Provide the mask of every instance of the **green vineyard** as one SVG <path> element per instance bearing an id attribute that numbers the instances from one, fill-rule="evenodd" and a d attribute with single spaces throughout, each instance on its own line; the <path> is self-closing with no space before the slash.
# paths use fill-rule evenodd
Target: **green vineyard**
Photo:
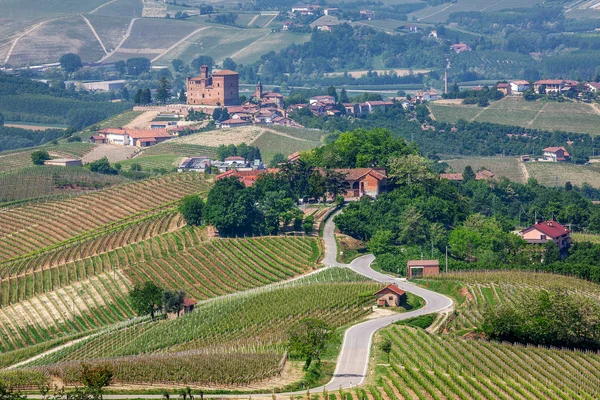
<path id="1" fill-rule="evenodd" d="M 192 193 L 207 192 L 209 185 L 200 174 L 178 174 L 144 181 L 92 193 L 64 201 L 54 201 L 14 208 L 4 212 L 0 225 L 0 261 L 5 261 L 65 243 L 75 237 L 79 240 L 95 233 L 99 229 L 105 231 L 124 223 L 133 221 L 165 209 L 184 196 Z"/>

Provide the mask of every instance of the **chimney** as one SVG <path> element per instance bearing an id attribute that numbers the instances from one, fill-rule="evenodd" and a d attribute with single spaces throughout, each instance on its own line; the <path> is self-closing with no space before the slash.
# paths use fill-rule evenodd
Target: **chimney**
<path id="1" fill-rule="evenodd" d="M 208 66 L 206 65 L 202 65 L 200 68 L 200 76 L 205 79 L 209 78 L 208 77 Z"/>

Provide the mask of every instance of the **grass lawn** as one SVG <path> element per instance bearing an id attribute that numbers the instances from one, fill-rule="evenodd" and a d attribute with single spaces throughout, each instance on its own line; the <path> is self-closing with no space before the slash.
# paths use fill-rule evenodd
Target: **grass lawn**
<path id="1" fill-rule="evenodd" d="M 460 119 L 469 121 L 473 119 L 481 110 L 480 108 L 474 105 L 443 105 L 435 103 L 430 103 L 429 106 L 435 120 L 447 122 L 452 123 L 456 123 Z"/>
<path id="2" fill-rule="evenodd" d="M 291 154 L 297 151 L 308 150 L 318 147 L 321 143 L 320 141 L 301 140 L 276 134 L 268 131 L 266 131 L 259 137 L 250 144 L 257 147 L 261 150 L 262 160 L 268 164 L 276 153 L 281 153 L 285 155 Z"/>

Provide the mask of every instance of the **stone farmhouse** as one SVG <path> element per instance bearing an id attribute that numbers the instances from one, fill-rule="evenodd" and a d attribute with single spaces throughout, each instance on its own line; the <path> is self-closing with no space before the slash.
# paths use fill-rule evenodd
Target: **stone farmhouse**
<path id="1" fill-rule="evenodd" d="M 547 221 L 541 222 L 527 228 L 519 232 L 519 236 L 525 240 L 528 244 L 544 244 L 553 240 L 561 251 L 569 248 L 571 244 L 571 231 L 556 221 L 549 220 Z"/>
<path id="2" fill-rule="evenodd" d="M 194 105 L 213 105 L 228 106 L 239 105 L 239 73 L 229 70 L 214 71 L 210 77 L 208 71 L 208 66 L 204 65 L 201 68 L 200 75 L 192 78 L 188 77 L 186 81 L 187 99 L 187 104 Z"/>
<path id="3" fill-rule="evenodd" d="M 404 291 L 398 287 L 392 284 L 391 284 L 373 294 L 377 297 L 377 305 L 381 307 L 397 307 L 401 305 L 406 299 L 406 295 Z"/>
<path id="4" fill-rule="evenodd" d="M 98 131 L 98 134 L 91 137 L 89 142 L 99 144 L 116 144 L 125 146 L 148 147 L 175 137 L 164 129 L 155 129 L 139 130 L 124 128 L 106 128 Z"/>

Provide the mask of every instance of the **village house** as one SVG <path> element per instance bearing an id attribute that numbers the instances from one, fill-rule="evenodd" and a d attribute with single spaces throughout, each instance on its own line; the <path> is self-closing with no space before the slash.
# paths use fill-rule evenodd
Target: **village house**
<path id="1" fill-rule="evenodd" d="M 433 101 L 441 99 L 442 97 L 440 94 L 433 90 L 431 90 L 427 92 L 419 91 L 414 95 L 414 99 L 421 102 L 426 101 Z"/>
<path id="2" fill-rule="evenodd" d="M 512 94 L 512 88 L 510 84 L 508 83 L 498 83 L 496 86 L 497 90 L 501 92 L 506 96 L 508 96 Z"/>
<path id="3" fill-rule="evenodd" d="M 428 37 L 431 38 L 436 38 L 436 39 L 438 38 L 438 34 L 436 30 L 432 30 L 429 34 Z"/>
<path id="4" fill-rule="evenodd" d="M 562 162 L 570 160 L 570 155 L 564 147 L 560 146 L 561 147 L 548 147 L 543 150 L 544 154 L 543 155 L 543 161 L 556 162 Z"/>
<path id="5" fill-rule="evenodd" d="M 309 15 L 313 15 L 319 11 L 320 7 L 319 5 L 302 5 L 304 6 L 300 6 L 292 7 L 291 12 L 294 13 L 299 13 L 299 14 L 304 16 Z"/>
<path id="6" fill-rule="evenodd" d="M 450 49 L 456 53 L 460 53 L 468 51 L 471 51 L 471 49 L 467 44 L 461 43 L 457 43 L 459 44 L 454 44 L 450 46 Z"/>
<path id="7" fill-rule="evenodd" d="M 406 301 L 406 293 L 401 289 L 394 284 L 391 284 L 373 294 L 377 297 L 377 305 L 380 307 L 398 307 Z"/>
<path id="8" fill-rule="evenodd" d="M 341 22 L 337 17 L 324 15 L 311 23 L 309 26 L 313 29 L 316 27 L 318 30 L 325 31 L 331 31 L 331 29 L 335 26 L 340 24 Z"/>
<path id="9" fill-rule="evenodd" d="M 171 134 L 165 129 L 152 129 L 140 130 L 124 128 L 107 128 L 97 131 L 98 135 L 94 135 L 90 140 L 95 137 L 99 136 L 104 138 L 104 143 L 128 146 L 145 147 L 151 146 L 170 139 L 175 136 Z M 94 143 L 100 142 L 94 139 Z"/>
<path id="10" fill-rule="evenodd" d="M 283 23 L 282 28 L 283 31 L 288 31 L 293 28 L 294 28 L 295 24 L 294 23 L 290 21 L 287 21 Z"/>
<path id="11" fill-rule="evenodd" d="M 200 75 L 193 78 L 188 77 L 186 80 L 187 100 L 187 104 L 194 105 L 219 105 L 224 106 L 235 105 L 239 105 L 239 73 L 228 70 L 214 71 L 210 77 L 208 71 L 208 66 L 204 65 L 200 69 Z"/>
<path id="12" fill-rule="evenodd" d="M 321 95 L 319 96 L 314 96 L 309 99 L 309 105 L 316 104 L 316 103 L 329 104 L 335 104 L 335 98 L 334 96 L 326 95 Z"/>
<path id="13" fill-rule="evenodd" d="M 423 277 L 439 275 L 439 260 L 409 260 L 407 263 L 407 279 L 411 279 L 415 278 L 418 279 Z"/>
<path id="14" fill-rule="evenodd" d="M 324 10 L 324 14 L 328 16 L 333 15 L 335 15 L 339 14 L 339 8 L 327 8 Z"/>
<path id="15" fill-rule="evenodd" d="M 598 82 L 586 82 L 584 86 L 587 91 L 594 93 L 600 91 L 600 83 Z"/>
<path id="16" fill-rule="evenodd" d="M 560 250 L 567 249 L 571 244 L 571 231 L 556 221 L 549 220 L 547 221 L 541 222 L 527 228 L 519 232 L 519 236 L 525 240 L 528 244 L 544 244 L 550 241 L 554 241 Z"/>
<path id="17" fill-rule="evenodd" d="M 107 138 L 101 135 L 93 135 L 89 138 L 89 142 L 93 144 L 106 144 L 106 139 Z"/>
<path id="18" fill-rule="evenodd" d="M 543 80 L 539 80 L 534 83 L 534 91 L 539 94 L 540 92 L 545 90 L 545 93 L 560 93 L 563 89 L 566 83 L 562 80 L 552 79 L 545 79 Z"/>
<path id="19" fill-rule="evenodd" d="M 243 119 L 239 118 L 235 119 L 236 118 L 232 118 L 220 122 L 220 127 L 225 129 L 237 127 L 242 126 L 247 126 L 252 125 L 252 121 L 250 121 Z"/>
<path id="20" fill-rule="evenodd" d="M 366 18 L 370 20 L 375 16 L 375 12 L 371 10 L 363 9 L 359 11 L 361 16 Z"/>
<path id="21" fill-rule="evenodd" d="M 263 106 L 269 105 L 273 105 L 278 108 L 284 108 L 284 101 L 283 103 L 284 97 L 280 93 L 270 92 L 263 92 L 263 87 L 260 81 L 259 81 L 256 86 L 254 94 L 250 98 L 259 103 Z"/>
<path id="22" fill-rule="evenodd" d="M 514 80 L 509 83 L 509 84 L 511 88 L 511 92 L 514 94 L 521 94 L 529 89 L 529 82 L 525 80 Z"/>

